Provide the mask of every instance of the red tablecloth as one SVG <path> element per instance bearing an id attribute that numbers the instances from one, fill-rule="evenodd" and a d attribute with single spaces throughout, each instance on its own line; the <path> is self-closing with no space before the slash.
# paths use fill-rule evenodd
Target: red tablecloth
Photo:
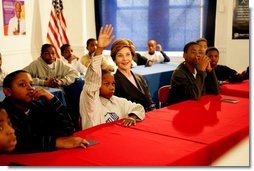
<path id="1" fill-rule="evenodd" d="M 51 152 L 15 155 L 0 155 L 0 165 L 7 165 L 11 162 L 27 165 L 44 166 L 62 166 L 66 165 L 71 166 L 180 166 L 199 166 L 208 165 L 212 162 L 227 150 L 249 134 L 249 99 L 237 97 L 223 96 L 221 97 L 233 98 L 240 101 L 235 104 L 220 101 L 221 96 L 210 95 L 201 97 L 199 101 L 190 100 L 157 110 L 148 112 L 144 121 L 140 122 L 135 126 L 129 127 L 125 127 L 121 126 L 119 121 L 109 124 L 104 124 L 76 133 L 76 136 L 80 136 L 85 138 L 94 140 L 99 142 L 99 143 L 86 149 L 80 149 L 59 150 Z"/>
<path id="2" fill-rule="evenodd" d="M 224 84 L 220 86 L 221 92 L 221 94 L 226 95 L 235 96 L 240 97 L 249 98 L 249 81 L 247 80 L 244 81 L 239 83 L 236 83 Z"/>
<path id="3" fill-rule="evenodd" d="M 53 165 L 54 166 L 150 166 L 195 165 L 209 165 L 210 161 L 208 148 L 203 144 L 160 135 L 128 128 L 114 124 L 108 124 L 93 128 L 86 131 L 82 131 L 76 134 L 77 135 L 100 142 L 93 146 L 83 149 L 60 150 L 53 152 L 48 152 L 33 154 L 9 155 L 0 155 L 0 165 L 5 165 L 11 162 L 21 163 L 26 165 L 45 166 Z"/>
<path id="4" fill-rule="evenodd" d="M 190 100 L 146 113 L 146 121 L 139 124 L 135 127 L 131 128 L 167 136 L 177 138 L 209 145 L 212 154 L 211 156 L 213 160 L 223 153 L 242 139 L 249 134 L 249 99 L 244 98 L 221 95 L 216 96 L 212 95 L 202 96 L 199 101 Z M 221 97 L 232 98 L 240 101 L 236 104 L 220 101 Z"/>

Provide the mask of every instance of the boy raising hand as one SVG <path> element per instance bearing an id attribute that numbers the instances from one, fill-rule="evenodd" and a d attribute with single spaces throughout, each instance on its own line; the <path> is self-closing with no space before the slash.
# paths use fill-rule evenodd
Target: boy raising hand
<path id="1" fill-rule="evenodd" d="M 107 123 L 115 121 L 119 119 L 123 119 L 122 125 L 127 126 L 135 125 L 137 121 L 143 120 L 145 116 L 145 111 L 142 105 L 131 102 L 124 98 L 120 98 L 114 95 L 115 87 L 115 82 L 114 77 L 110 71 L 101 69 L 102 53 L 105 47 L 109 45 L 114 38 L 112 34 L 114 28 L 110 25 L 106 25 L 105 28 L 101 28 L 98 40 L 98 47 L 90 65 L 88 68 L 85 78 L 85 86 L 84 86 L 80 96 L 80 110 L 82 122 L 82 129 L 84 129 L 98 125 L 103 123 Z"/>

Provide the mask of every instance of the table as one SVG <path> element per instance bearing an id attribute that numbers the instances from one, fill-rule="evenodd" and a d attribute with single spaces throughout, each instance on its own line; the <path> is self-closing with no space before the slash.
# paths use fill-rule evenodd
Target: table
<path id="1" fill-rule="evenodd" d="M 223 94 L 227 95 L 240 97 L 249 98 L 249 81 L 247 80 L 244 81 L 239 83 L 234 83 L 224 84 L 220 86 L 221 92 L 221 94 Z"/>
<path id="2" fill-rule="evenodd" d="M 22 163 L 26 165 L 45 166 L 52 166 L 50 165 L 59 166 L 158 166 L 181 165 L 207 165 L 209 161 L 208 149 L 202 144 L 154 134 L 151 133 L 123 127 L 115 124 L 107 124 L 77 133 L 77 135 L 98 141 L 99 143 L 86 149 L 59 150 L 54 152 L 49 152 L 30 154 L 23 154 L 10 156 L 6 155 L 0 155 L 0 165 L 6 164 L 12 162 Z"/>
<path id="3" fill-rule="evenodd" d="M 76 133 L 75 136 L 79 136 L 97 141 L 99 143 L 85 149 L 78 148 L 76 149 L 69 149 L 30 154 L 0 155 L 0 165 L 5 165 L 14 162 L 26 165 L 43 166 L 208 166 L 230 148 L 249 134 L 249 111 L 248 109 L 249 99 L 245 98 L 235 97 L 220 95 L 203 96 L 199 101 L 190 100 L 152 111 L 147 113 L 144 121 L 138 122 L 136 126 L 128 127 L 121 126 L 121 120 L 108 124 L 102 124 Z M 235 104 L 220 101 L 221 97 L 234 98 L 240 101 Z"/>
<path id="4" fill-rule="evenodd" d="M 245 156 L 249 156 L 250 154 L 250 137 L 248 136 L 242 140 L 231 149 L 221 156 L 210 165 L 213 166 L 250 166 L 250 158 Z"/>
<path id="5" fill-rule="evenodd" d="M 138 66 L 132 69 L 133 72 L 141 75 L 144 77 L 148 85 L 151 96 L 157 107 L 158 107 L 159 102 L 158 99 L 158 89 L 163 86 L 166 85 L 170 84 L 171 78 L 173 72 L 179 64 L 174 63 L 170 62 L 166 62 L 168 63 L 158 63 L 154 64 L 150 67 L 146 67 L 143 65 Z"/>
<path id="6" fill-rule="evenodd" d="M 133 129 L 137 129 L 153 133 L 171 137 L 175 137 L 186 140 L 208 145 L 211 151 L 211 159 L 214 160 L 249 134 L 249 99 L 245 98 L 235 97 L 223 95 L 209 95 L 205 96 L 202 96 L 200 100 L 190 100 L 179 103 L 153 111 L 147 113 L 145 121 L 132 128 Z M 236 104 L 221 101 L 221 97 L 239 100 L 240 101 Z"/>
<path id="7" fill-rule="evenodd" d="M 62 90 L 58 88 L 57 88 L 43 87 L 48 90 L 57 97 L 58 97 L 59 101 L 60 100 L 66 107 L 67 105 L 65 98 L 65 95 L 63 91 L 64 90 Z M 3 88 L 4 87 L 0 86 L 0 101 L 3 101 L 5 97 L 5 94 L 3 92 Z"/>

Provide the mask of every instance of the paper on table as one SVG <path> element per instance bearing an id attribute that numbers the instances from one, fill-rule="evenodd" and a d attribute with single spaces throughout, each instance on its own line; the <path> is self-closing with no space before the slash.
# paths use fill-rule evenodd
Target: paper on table
<path id="1" fill-rule="evenodd" d="M 227 98 L 221 98 L 221 101 L 225 102 L 234 103 L 238 103 L 239 101 L 239 100 Z"/>

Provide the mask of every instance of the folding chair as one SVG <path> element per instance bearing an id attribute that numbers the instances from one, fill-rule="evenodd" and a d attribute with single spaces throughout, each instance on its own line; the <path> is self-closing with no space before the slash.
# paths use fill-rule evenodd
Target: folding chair
<path id="1" fill-rule="evenodd" d="M 162 105 L 167 103 L 168 94 L 171 88 L 171 85 L 167 85 L 160 87 L 158 91 L 159 108 L 163 107 Z"/>

